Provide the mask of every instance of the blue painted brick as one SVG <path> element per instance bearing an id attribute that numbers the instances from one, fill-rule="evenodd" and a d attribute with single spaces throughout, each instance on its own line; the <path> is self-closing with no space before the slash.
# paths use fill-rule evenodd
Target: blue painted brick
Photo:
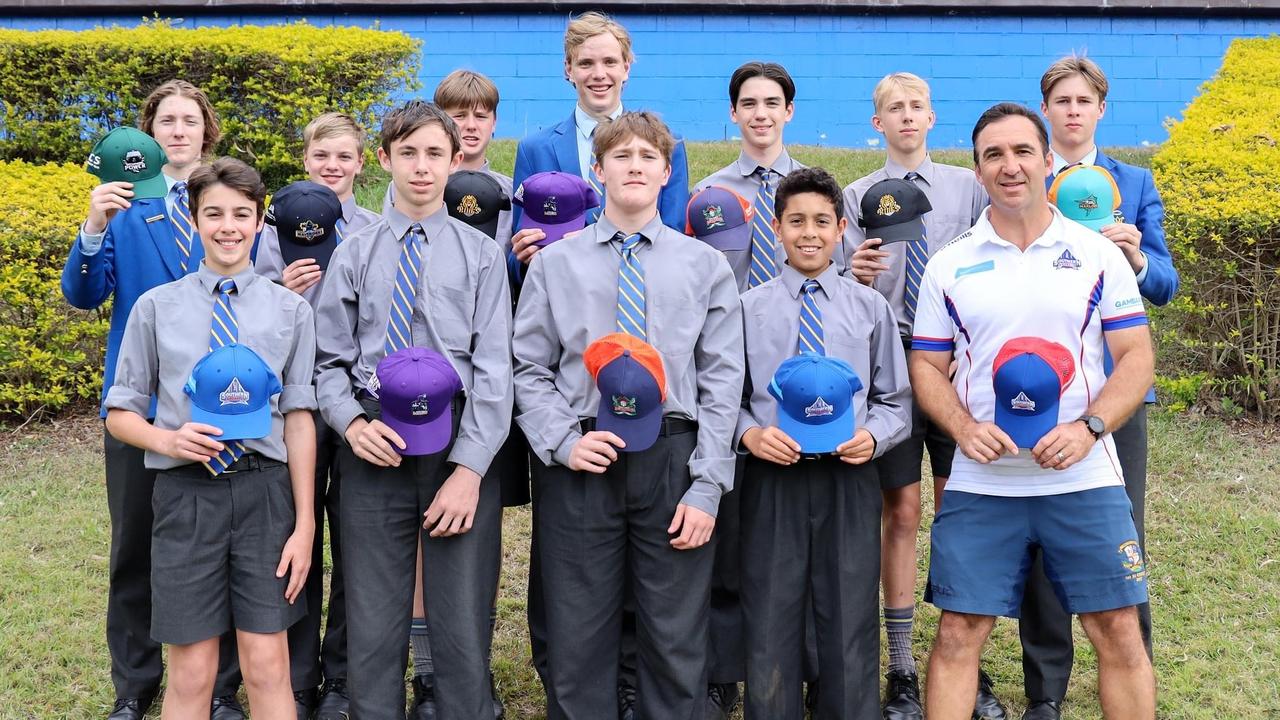
<path id="1" fill-rule="evenodd" d="M 886 20 L 885 16 L 861 15 L 844 15 L 837 18 L 837 29 L 842 31 L 869 32 L 875 32 L 886 31 Z"/>
<path id="2" fill-rule="evenodd" d="M 1218 72 L 1222 64 L 1222 57 L 1203 57 L 1201 60 L 1201 76 L 1207 79 L 1211 77 Z"/>
<path id="3" fill-rule="evenodd" d="M 38 31 L 41 30 L 52 29 L 56 27 L 56 22 L 54 18 L 14 16 L 7 19 L 10 27 L 16 30 Z"/>
<path id="4" fill-rule="evenodd" d="M 379 27 L 383 30 L 401 31 L 410 33 L 419 32 L 425 32 L 427 29 L 426 19 L 419 15 L 385 15 L 379 21 Z"/>
<path id="5" fill-rule="evenodd" d="M 733 31 L 744 32 L 750 30 L 749 19 L 747 15 L 741 14 L 714 14 L 704 19 L 703 29 L 715 32 L 729 32 Z"/>
<path id="6" fill-rule="evenodd" d="M 1092 15 L 1088 16 L 1068 17 L 1066 23 L 1068 33 L 1081 35 L 1087 38 L 1089 35 L 1111 33 L 1110 17 Z"/>
<path id="7" fill-rule="evenodd" d="M 1067 19 L 1063 17 L 1039 16 L 1034 17 L 1029 16 L 1022 19 L 1022 32 L 1028 34 L 1063 33 L 1067 33 Z"/>
<path id="8" fill-rule="evenodd" d="M 1177 36 L 1176 45 L 1180 56 L 1199 56 L 1220 57 L 1224 51 L 1226 43 L 1223 35 L 1194 35 L 1187 34 Z"/>
<path id="9" fill-rule="evenodd" d="M 1199 58 L 1171 57 L 1164 57 L 1157 61 L 1156 76 L 1160 78 L 1175 79 L 1198 79 L 1203 77 Z"/>
<path id="10" fill-rule="evenodd" d="M 1156 32 L 1156 27 L 1155 18 L 1151 17 L 1113 17 L 1111 20 L 1111 31 L 1114 33 L 1137 34 L 1150 34 Z"/>
<path id="11" fill-rule="evenodd" d="M 1157 58 L 1139 55 L 1109 64 L 1105 69 L 1110 79 L 1127 79 L 1150 78 L 1155 75 Z"/>
<path id="12" fill-rule="evenodd" d="M 930 18 L 926 16 L 914 15 L 893 15 L 885 18 L 885 31 L 892 33 L 927 33 L 930 29 Z"/>
<path id="13" fill-rule="evenodd" d="M 1156 32 L 1162 34 L 1201 33 L 1201 25 L 1200 20 L 1192 17 L 1163 16 L 1156 18 Z"/>
<path id="14" fill-rule="evenodd" d="M 748 29 L 758 32 L 783 32 L 788 33 L 794 30 L 795 26 L 794 17 L 789 14 L 751 14 L 748 20 Z"/>
<path id="15" fill-rule="evenodd" d="M 551 31 L 563 34 L 566 24 L 566 17 L 560 14 L 537 13 L 533 14 L 522 13 L 517 16 L 516 29 L 520 31 Z"/>
<path id="16" fill-rule="evenodd" d="M 1149 57 L 1171 57 L 1177 55 L 1177 36 L 1173 34 L 1157 32 L 1157 34 L 1134 36 L 1133 41 L 1134 54 Z"/>

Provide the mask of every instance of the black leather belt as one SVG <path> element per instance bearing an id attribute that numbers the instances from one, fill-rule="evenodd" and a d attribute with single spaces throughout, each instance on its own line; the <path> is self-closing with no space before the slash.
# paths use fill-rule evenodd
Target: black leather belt
<path id="1" fill-rule="evenodd" d="M 219 476 L 241 472 L 259 470 L 281 466 L 286 464 L 254 452 L 247 452 L 234 463 L 218 475 Z M 160 471 L 170 473 L 185 475 L 193 475 L 206 478 L 213 477 L 202 463 L 194 463 Z"/>
<path id="2" fill-rule="evenodd" d="M 692 432 L 697 432 L 698 424 L 694 421 L 684 418 L 672 416 L 664 416 L 660 427 L 659 436 L 662 437 Z M 584 418 L 579 421 L 580 430 L 583 434 L 596 430 L 596 418 Z"/>

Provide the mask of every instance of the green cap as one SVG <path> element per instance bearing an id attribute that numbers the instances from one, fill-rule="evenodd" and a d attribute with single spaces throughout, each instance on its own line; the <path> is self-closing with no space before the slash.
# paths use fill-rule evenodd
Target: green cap
<path id="1" fill-rule="evenodd" d="M 1121 203 L 1120 193 L 1114 179 L 1106 169 L 1098 166 L 1076 166 L 1067 169 L 1057 175 L 1049 191 L 1049 200 L 1058 207 L 1064 216 L 1096 231 L 1116 222 L 1115 213 Z"/>
<path id="2" fill-rule="evenodd" d="M 167 194 L 168 186 L 161 169 L 167 162 L 167 157 L 156 140 L 146 133 L 132 127 L 118 127 L 109 132 L 93 148 L 86 163 L 86 169 L 104 182 L 126 182 L 133 183 L 134 198 L 162 198 Z"/>

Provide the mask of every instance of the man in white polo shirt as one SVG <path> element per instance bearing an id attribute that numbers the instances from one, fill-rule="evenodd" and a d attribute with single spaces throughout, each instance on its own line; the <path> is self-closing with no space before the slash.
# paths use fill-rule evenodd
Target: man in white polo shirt
<path id="1" fill-rule="evenodd" d="M 1033 548 L 1042 551 L 1047 575 L 1064 607 L 1079 618 L 1098 655 L 1100 700 L 1105 718 L 1154 719 L 1154 675 L 1142 643 L 1135 606 L 1147 600 L 1146 571 L 1110 430 L 1120 426 L 1137 409 L 1153 379 L 1153 351 L 1134 274 L 1116 245 L 1064 217 L 1046 202 L 1045 179 L 1051 168 L 1047 131 L 1035 112 L 1020 105 L 1001 102 L 980 116 L 973 133 L 976 172 L 992 203 L 973 228 L 936 253 L 926 269 L 916 313 L 910 371 L 915 398 L 924 411 L 956 440 L 958 452 L 932 531 L 932 556 L 926 599 L 943 611 L 929 664 L 926 713 L 930 720 L 968 720 L 973 709 L 980 651 L 998 616 L 1018 617 Z M 1103 371 L 1104 341 L 1116 362 L 1109 378 Z M 1046 374 L 1053 391 L 1045 393 Z"/>

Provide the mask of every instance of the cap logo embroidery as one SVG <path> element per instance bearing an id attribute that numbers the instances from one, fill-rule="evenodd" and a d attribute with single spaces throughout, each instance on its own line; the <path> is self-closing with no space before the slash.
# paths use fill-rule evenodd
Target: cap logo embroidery
<path id="1" fill-rule="evenodd" d="M 416 416 L 424 416 L 429 414 L 429 400 L 426 394 L 420 395 L 410 403 L 410 407 L 411 415 Z"/>
<path id="2" fill-rule="evenodd" d="M 557 200 L 555 196 L 550 196 L 543 202 L 543 213 L 545 217 L 555 217 L 558 215 Z"/>
<path id="3" fill-rule="evenodd" d="M 472 217 L 478 214 L 482 211 L 477 199 L 474 195 L 468 194 L 463 197 L 456 209 L 461 214 L 467 217 Z"/>
<path id="4" fill-rule="evenodd" d="M 1096 195 L 1090 194 L 1089 196 L 1077 201 L 1077 207 L 1082 210 L 1086 211 L 1086 213 L 1090 213 L 1094 210 L 1099 209 L 1098 200 Z"/>
<path id="5" fill-rule="evenodd" d="M 244 389 L 237 377 L 234 377 L 226 389 L 219 393 L 219 398 L 220 406 L 235 405 L 249 405 L 250 393 Z"/>
<path id="6" fill-rule="evenodd" d="M 1082 263 L 1072 255 L 1067 248 L 1053 263 L 1054 269 L 1079 269 Z"/>
<path id="7" fill-rule="evenodd" d="M 90 153 L 86 164 L 88 169 L 93 170 L 97 170 L 101 169 L 101 157 L 95 153 Z"/>
<path id="8" fill-rule="evenodd" d="M 623 395 L 611 395 L 613 415 L 632 417 L 637 416 L 637 398 Z"/>
<path id="9" fill-rule="evenodd" d="M 123 161 L 123 167 L 124 171 L 134 173 L 141 173 L 147 169 L 145 159 L 141 152 L 137 150 L 128 150 L 124 156 Z"/>
<path id="10" fill-rule="evenodd" d="M 825 416 L 829 416 L 833 414 L 834 409 L 832 405 L 827 403 L 820 395 L 813 404 L 805 408 L 805 418 Z"/>
<path id="11" fill-rule="evenodd" d="M 1019 392 L 1019 394 L 1011 400 L 1011 408 L 1014 410 L 1019 410 L 1032 412 L 1035 411 L 1035 402 L 1028 397 L 1024 392 Z"/>
<path id="12" fill-rule="evenodd" d="M 892 195 L 887 194 L 881 196 L 878 207 L 877 214 L 881 216 L 892 216 L 903 209 Z"/>
<path id="13" fill-rule="evenodd" d="M 722 207 L 718 205 L 709 205 L 702 212 L 706 229 L 724 226 L 726 223 L 724 216 Z"/>
<path id="14" fill-rule="evenodd" d="M 295 237 L 311 242 L 321 237 L 325 234 L 325 230 L 312 220 L 304 220 L 295 232 Z"/>

